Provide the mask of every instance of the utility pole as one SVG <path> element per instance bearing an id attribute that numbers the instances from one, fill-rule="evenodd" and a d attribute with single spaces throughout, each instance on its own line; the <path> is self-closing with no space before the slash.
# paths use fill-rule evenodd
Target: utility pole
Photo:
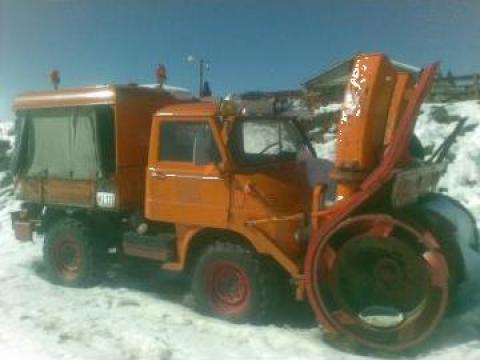
<path id="1" fill-rule="evenodd" d="M 203 97 L 204 80 L 205 76 L 205 72 L 209 70 L 209 64 L 205 59 L 201 58 L 197 58 L 191 55 L 187 57 L 187 61 L 191 63 L 197 63 L 199 67 L 199 97 Z"/>
<path id="2" fill-rule="evenodd" d="M 203 96 L 204 78 L 204 66 L 205 62 L 203 58 L 199 60 L 199 97 L 201 97 Z"/>

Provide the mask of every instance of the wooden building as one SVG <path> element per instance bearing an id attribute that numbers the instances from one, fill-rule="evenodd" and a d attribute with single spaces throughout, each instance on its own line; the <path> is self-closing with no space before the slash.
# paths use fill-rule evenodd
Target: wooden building
<path id="1" fill-rule="evenodd" d="M 333 65 L 305 80 L 302 84 L 306 91 L 312 102 L 317 103 L 325 104 L 342 102 L 346 84 L 354 63 L 355 55 L 353 57 Z M 416 76 L 418 75 L 421 69 L 417 67 L 390 59 L 393 65 L 400 71 L 408 72 Z"/>
<path id="2" fill-rule="evenodd" d="M 429 100 L 433 102 L 437 102 L 458 101 L 465 100 L 480 99 L 480 75 L 478 74 L 455 76 L 449 71 L 446 76 L 438 76 L 434 83 L 429 96 Z"/>

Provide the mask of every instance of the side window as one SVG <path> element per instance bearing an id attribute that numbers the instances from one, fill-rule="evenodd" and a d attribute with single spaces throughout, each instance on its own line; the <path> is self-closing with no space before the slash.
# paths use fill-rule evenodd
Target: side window
<path id="1" fill-rule="evenodd" d="M 210 127 L 207 123 L 170 122 L 162 122 L 160 129 L 160 134 L 159 159 L 162 161 L 171 161 L 192 163 L 196 165 L 204 165 L 220 161 L 220 155 L 214 141 Z"/>
<path id="2" fill-rule="evenodd" d="M 99 153 L 99 158 L 102 169 L 106 174 L 115 172 L 116 166 L 115 132 L 114 111 L 112 106 L 102 106 L 104 105 L 95 107 L 96 113 L 96 134 L 99 140 L 97 145 Z"/>

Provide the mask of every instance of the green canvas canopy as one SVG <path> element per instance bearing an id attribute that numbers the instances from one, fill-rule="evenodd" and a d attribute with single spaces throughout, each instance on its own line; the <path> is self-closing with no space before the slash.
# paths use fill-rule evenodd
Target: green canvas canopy
<path id="1" fill-rule="evenodd" d="M 112 170 L 112 166 L 105 165 L 114 162 L 113 142 L 113 110 L 105 106 L 54 108 L 32 110 L 19 114 L 17 128 L 17 145 L 14 158 L 14 172 L 29 177 L 46 177 L 81 180 L 96 178 Z"/>

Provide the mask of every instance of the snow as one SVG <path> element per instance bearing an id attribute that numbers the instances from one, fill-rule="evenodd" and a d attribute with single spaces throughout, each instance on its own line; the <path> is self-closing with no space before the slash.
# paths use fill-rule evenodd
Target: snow
<path id="1" fill-rule="evenodd" d="M 463 203 L 476 214 L 478 219 L 480 215 L 480 141 L 480 126 L 478 126 L 466 135 L 460 137 L 456 144 L 452 147 L 451 152 L 455 154 L 455 160 L 449 165 L 447 173 L 441 180 L 439 186 L 448 189 L 449 194 Z M 417 133 L 422 142 L 427 145 L 431 144 L 437 146 L 439 143 L 439 138 L 443 137 L 452 130 L 455 124 L 443 125 L 435 124 L 431 117 L 432 105 L 429 105 L 419 119 L 423 122 L 423 126 L 419 127 Z M 448 105 L 446 108 L 449 114 L 468 118 L 466 126 L 480 124 L 480 106 L 478 101 L 467 101 Z"/>
<path id="2" fill-rule="evenodd" d="M 342 355 L 338 351 L 319 345 L 320 332 L 316 329 L 295 329 L 284 327 L 267 326 L 235 325 L 202 316 L 190 309 L 181 296 L 175 295 L 175 291 L 168 288 L 168 281 L 163 284 L 167 289 L 162 291 L 162 282 L 149 289 L 138 290 L 124 277 L 119 276 L 91 289 L 72 289 L 55 286 L 47 282 L 41 260 L 41 241 L 23 244 L 16 242 L 11 234 L 5 212 L 2 217 L 2 225 L 0 280 L 3 289 L 0 298 L 0 312 L 2 320 L 0 327 L 0 355 L 15 350 L 24 358 L 38 358 L 37 349 L 45 359 L 210 359 L 220 355 L 225 359 L 277 359 L 280 353 L 284 359 L 329 358 Z"/>
<path id="3" fill-rule="evenodd" d="M 0 191 L 0 350 L 0 358 L 25 359 L 123 359 L 128 360 L 145 359 L 180 360 L 199 359 L 324 359 L 343 360 L 366 359 L 365 357 L 340 351 L 326 344 L 321 337 L 321 331 L 316 327 L 303 324 L 294 317 L 280 323 L 261 326 L 232 324 L 200 315 L 191 309 L 191 301 L 185 284 L 174 277 L 159 273 L 149 278 L 131 278 L 117 268 L 98 287 L 87 289 L 73 289 L 56 286 L 47 281 L 41 258 L 42 239 L 38 238 L 32 243 L 18 243 L 13 237 L 7 213 L 18 204 L 12 199 L 10 188 Z M 444 320 L 432 337 L 416 352 L 405 354 L 402 358 L 475 360 L 480 358 L 480 277 L 480 259 L 472 252 L 467 252 L 467 262 L 472 276 L 460 291 L 459 298 L 452 314 Z M 453 149 L 456 155 L 440 185 L 469 207 L 480 221 L 480 188 L 478 184 L 480 165 L 480 128 L 476 128 L 461 137 Z M 438 144 L 453 125 L 439 125 L 432 120 L 433 105 L 425 105 L 416 132 L 425 144 Z M 463 102 L 445 105 L 448 113 L 469 117 L 468 124 L 480 123 L 480 105 L 476 102 Z M 330 157 L 333 153 L 333 131 L 323 138 L 327 143 L 315 145 L 320 154 Z"/>
<path id="4" fill-rule="evenodd" d="M 320 114 L 324 114 L 324 113 L 340 111 L 342 107 L 342 104 L 337 103 L 334 103 L 319 107 L 313 111 L 315 115 Z"/>
<path id="5" fill-rule="evenodd" d="M 191 91 L 185 88 L 179 87 L 178 86 L 166 85 L 165 84 L 161 86 L 161 88 L 169 93 L 177 99 L 180 100 L 184 100 L 188 101 L 193 99 L 193 96 Z M 160 88 L 160 84 L 141 84 L 140 87 L 150 88 L 152 89 L 156 89 Z"/>

